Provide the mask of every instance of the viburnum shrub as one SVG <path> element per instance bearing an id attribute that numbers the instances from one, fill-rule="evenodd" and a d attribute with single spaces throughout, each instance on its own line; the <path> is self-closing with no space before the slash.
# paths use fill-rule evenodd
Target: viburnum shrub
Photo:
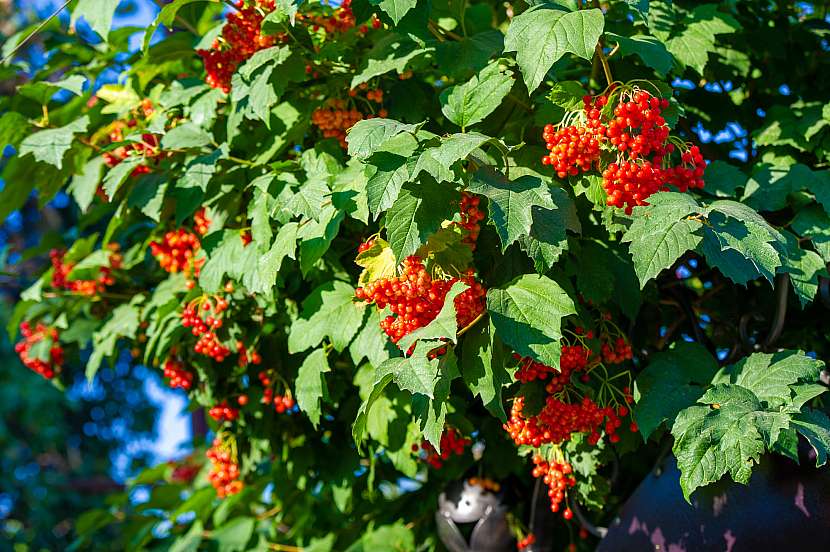
<path id="1" fill-rule="evenodd" d="M 131 485 L 150 486 L 147 506 L 120 494 L 77 524 L 77 547 L 106 541 L 106 547 L 309 550 L 442 549 L 435 520 L 440 496 L 454 497 L 463 484 L 504 503 L 518 549 L 594 547 L 587 530 L 609 523 L 653 464 L 674 453 L 684 496 L 725 477 L 747 484 L 753 467 L 772 451 L 796 460 L 811 445 L 818 464 L 826 462 L 830 432 L 820 376 L 828 349 L 824 326 L 830 239 L 828 86 L 816 53 L 827 50 L 819 10 L 757 2 L 446 2 L 172 1 L 137 41 L 109 24 L 116 0 L 76 3 L 69 28 L 57 21 L 38 29 L 38 40 L 4 44 L 12 60 L 0 68 L 19 79 L 15 95 L 0 97 L 1 219 L 31 200 L 58 210 L 72 228 L 19 255 L 11 273 L 32 277 L 10 317 L 21 362 L 59 386 L 73 383 L 81 367 L 91 380 L 125 348 L 189 400 L 197 431 L 194 457 L 141 474 Z M 26 62 L 28 43 L 50 53 L 38 68 Z M 557 513 L 549 524 L 531 512 L 539 503 Z M 73 201 L 66 209 L 51 200 L 59 190 Z"/>

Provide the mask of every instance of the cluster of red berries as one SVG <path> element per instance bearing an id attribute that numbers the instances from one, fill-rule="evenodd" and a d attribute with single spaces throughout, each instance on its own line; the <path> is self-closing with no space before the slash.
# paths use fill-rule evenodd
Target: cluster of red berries
<path id="1" fill-rule="evenodd" d="M 432 278 L 426 270 L 420 257 L 411 256 L 404 259 L 402 272 L 400 276 L 375 280 L 356 290 L 355 297 L 360 300 L 375 304 L 381 310 L 388 306 L 392 314 L 381 321 L 381 327 L 394 343 L 398 342 L 401 338 L 418 328 L 426 325 L 434 319 L 442 308 L 447 293 L 458 278 L 446 280 Z M 470 324 L 483 312 L 486 291 L 480 283 L 475 280 L 474 273 L 470 268 L 460 280 L 470 287 L 456 297 L 454 303 L 456 309 L 458 326 L 462 328 Z"/>
<path id="2" fill-rule="evenodd" d="M 429 442 L 425 441 L 421 443 L 420 448 L 425 454 L 423 460 L 436 470 L 442 468 L 444 462 L 454 455 L 459 456 L 463 454 L 465 448 L 471 444 L 472 440 L 463 436 L 457 429 L 448 426 L 442 434 L 440 442 L 441 453 L 439 454 L 433 446 Z M 413 444 L 412 448 L 413 452 L 418 452 L 419 448 L 418 445 Z"/>
<path id="3" fill-rule="evenodd" d="M 205 207 L 201 207 L 195 212 L 193 216 L 195 229 L 198 234 L 202 236 L 206 235 L 208 233 L 211 221 L 207 216 L 207 212 Z"/>
<path id="4" fill-rule="evenodd" d="M 258 51 L 275 45 L 280 37 L 261 34 L 261 25 L 264 17 L 274 9 L 274 0 L 257 0 L 248 4 L 243 0 L 238 0 L 235 4 L 237 11 L 227 15 L 220 37 L 216 38 L 208 50 L 201 49 L 196 51 L 203 61 L 207 75 L 205 80 L 210 87 L 222 89 L 226 93 L 230 91 L 232 76 L 240 65 Z"/>
<path id="5" fill-rule="evenodd" d="M 215 420 L 220 423 L 227 422 L 231 422 L 237 420 L 239 416 L 239 410 L 228 405 L 227 401 L 223 401 L 209 409 L 209 415 Z"/>
<path id="6" fill-rule="evenodd" d="M 255 365 L 259 365 L 262 360 L 261 355 L 255 350 L 251 350 L 249 351 L 241 340 L 236 340 L 236 346 L 238 357 L 238 365 L 242 367 L 246 366 L 249 362 Z"/>
<path id="7" fill-rule="evenodd" d="M 56 328 L 50 328 L 39 322 L 33 329 L 27 320 L 20 324 L 20 330 L 23 340 L 15 344 L 15 351 L 25 366 L 47 379 L 52 379 L 60 372 L 64 359 L 64 352 L 59 342 L 59 335 Z M 32 350 L 45 340 L 49 340 L 52 344 L 40 354 Z M 32 356 L 33 351 L 38 356 Z"/>
<path id="8" fill-rule="evenodd" d="M 519 366 L 515 374 L 516 379 L 523 383 L 531 382 L 537 379 L 543 380 L 553 373 L 553 377 L 546 390 L 550 393 L 555 393 L 564 388 L 569 382 L 572 373 L 583 370 L 587 366 L 590 355 L 590 351 L 581 345 L 563 345 L 561 349 L 560 364 L 559 370 L 527 357 L 523 358 L 514 353 L 514 358 L 520 361 Z"/>
<path id="9" fill-rule="evenodd" d="M 175 231 L 170 231 L 165 234 L 160 242 L 152 241 L 150 247 L 151 252 L 165 271 L 175 273 L 182 271 L 188 275 L 198 276 L 200 269 L 205 260 L 194 258 L 200 247 L 200 239 L 194 234 L 182 228 Z"/>
<path id="10" fill-rule="evenodd" d="M 477 240 L 480 233 L 480 222 L 486 218 L 485 214 L 479 209 L 480 197 L 463 191 L 460 201 L 460 221 L 459 225 L 467 231 L 467 235 L 464 239 L 464 243 L 466 243 L 473 249 L 475 249 Z"/>
<path id="11" fill-rule="evenodd" d="M 193 480 L 201 469 L 201 465 L 193 462 L 191 458 L 187 458 L 184 462 L 179 462 L 169 461 L 168 465 L 172 466 L 173 470 L 170 476 L 170 480 L 175 483 L 188 484 Z"/>
<path id="12" fill-rule="evenodd" d="M 343 0 L 338 8 L 334 10 L 333 14 L 329 16 L 319 15 L 313 14 L 309 15 L 297 14 L 297 21 L 307 21 L 311 30 L 315 32 L 324 29 L 327 35 L 335 33 L 344 33 L 356 26 L 356 20 L 351 7 L 351 0 Z M 370 21 L 372 29 L 379 29 L 382 25 L 380 20 L 374 14 Z M 364 36 L 369 30 L 369 25 L 363 24 L 358 27 L 358 32 Z"/>
<path id="13" fill-rule="evenodd" d="M 187 370 L 182 362 L 170 358 L 165 361 L 163 368 L 163 374 L 165 378 L 168 378 L 168 385 L 172 388 L 180 388 L 188 391 L 192 385 L 194 377 L 193 373 Z"/>
<path id="14" fill-rule="evenodd" d="M 319 128 L 324 138 L 336 138 L 343 148 L 347 148 L 346 136 L 349 129 L 364 118 L 373 118 L 375 115 L 365 115 L 354 107 L 349 108 L 345 99 L 333 98 L 326 101 L 324 106 L 316 109 L 312 114 L 311 120 L 312 124 Z M 382 91 L 378 90 L 374 91 L 370 90 L 366 93 L 368 98 L 371 93 L 373 98 L 379 98 L 382 102 Z M 388 114 L 385 109 L 378 110 L 378 116 L 384 117 Z"/>
<path id="15" fill-rule="evenodd" d="M 162 155 L 158 139 L 155 135 L 148 133 L 143 133 L 140 140 L 125 145 L 119 146 L 103 153 L 102 157 L 106 165 L 111 168 L 117 165 L 129 157 L 136 157 L 140 156 L 144 158 L 145 163 L 133 169 L 130 176 L 134 176 L 151 172 L 150 164 L 155 164 Z M 132 113 L 132 117 L 126 120 L 118 120 L 111 125 L 108 137 L 110 143 L 124 142 L 124 131 L 137 128 L 140 120 L 150 117 L 155 111 L 151 100 L 145 98 Z M 98 189 L 104 196 L 103 191 Z"/>
<path id="16" fill-rule="evenodd" d="M 529 533 L 523 538 L 517 541 L 517 550 L 523 550 L 535 543 L 536 541 L 535 535 L 533 533 Z"/>
<path id="17" fill-rule="evenodd" d="M 140 141 L 131 142 L 130 144 L 119 146 L 112 150 L 108 151 L 103 154 L 103 158 L 106 165 L 111 168 L 119 164 L 126 159 L 130 157 L 144 157 L 145 164 L 138 165 L 130 172 L 131 176 L 135 176 L 143 174 L 147 174 L 151 172 L 151 163 L 155 163 L 162 154 L 158 138 L 154 134 L 148 133 L 142 133 Z M 111 142 L 122 142 L 124 139 L 123 132 L 125 127 L 120 126 L 116 126 L 109 134 Z"/>
<path id="18" fill-rule="evenodd" d="M 517 445 L 529 445 L 537 448 L 545 444 L 558 444 L 570 439 L 573 433 L 589 433 L 588 444 L 596 444 L 600 438 L 600 430 L 604 428 L 611 442 L 618 442 L 619 436 L 615 433 L 621 422 L 611 407 L 601 408 L 588 397 L 583 397 L 581 401 L 574 403 L 566 402 L 554 396 L 548 396 L 544 407 L 537 415 L 528 417 L 523 414 L 524 398 L 520 396 L 514 400 L 510 419 L 503 426 Z"/>
<path id="19" fill-rule="evenodd" d="M 585 102 L 584 110 L 586 117 L 586 123 L 578 125 L 569 125 L 557 129 L 554 125 L 549 124 L 544 127 L 542 136 L 550 153 L 542 158 L 543 164 L 552 166 L 560 178 L 577 175 L 598 167 L 601 153 L 601 145 L 605 134 L 606 128 L 600 121 L 601 110 L 607 102 L 607 97 L 601 95 L 595 102 L 591 102 L 589 96 Z"/>
<path id="20" fill-rule="evenodd" d="M 212 464 L 208 477 L 209 480 L 216 490 L 218 497 L 223 498 L 237 493 L 241 491 L 243 487 L 243 483 L 239 479 L 240 473 L 239 466 L 231 454 L 223 444 L 220 438 L 217 437 L 213 442 L 212 447 L 205 453 Z"/>
<path id="21" fill-rule="evenodd" d="M 288 395 L 276 395 L 272 397 L 272 402 L 277 413 L 280 414 L 287 412 L 293 409 L 296 403 L 292 396 L 287 394 Z M 271 391 L 270 389 L 266 391 Z"/>
<path id="22" fill-rule="evenodd" d="M 230 353 L 230 349 L 222 344 L 214 330 L 221 328 L 223 324 L 222 313 L 230 306 L 226 299 L 219 297 L 213 302 L 209 299 L 194 302 L 184 308 L 181 315 L 182 325 L 191 329 L 191 333 L 199 338 L 194 347 L 194 351 L 199 354 L 203 354 L 212 358 L 218 362 L 222 362 Z M 199 311 L 207 312 L 213 312 L 203 319 Z"/>
<path id="23" fill-rule="evenodd" d="M 609 96 L 583 97 L 585 122 L 559 127 L 547 124 L 543 131 L 543 138 L 550 153 L 542 159 L 543 164 L 552 165 L 560 179 L 592 170 L 599 171 L 603 148 L 616 154 L 616 160 L 602 169 L 603 185 L 607 193 L 607 205 L 625 209 L 629 214 L 634 206 L 645 204 L 650 195 L 674 185 L 680 191 L 703 187 L 703 174 L 706 164 L 696 145 L 680 151 L 680 164 L 672 165 L 671 157 L 678 148 L 670 139 L 669 128 L 661 112 L 669 106 L 668 100 L 659 98 L 643 90 L 623 91 L 613 111 L 613 117 L 603 122 Z"/>
<path id="24" fill-rule="evenodd" d="M 281 414 L 292 410 L 296 404 L 294 399 L 288 390 L 283 394 L 275 394 L 271 384 L 272 382 L 266 371 L 260 371 L 258 375 L 261 384 L 265 387 L 261 402 L 264 404 L 273 404 L 276 412 Z"/>
<path id="25" fill-rule="evenodd" d="M 488 478 L 471 477 L 467 479 L 467 483 L 474 486 L 478 486 L 486 490 L 491 492 L 496 493 L 500 492 L 502 486 L 498 482 Z"/>
<path id="26" fill-rule="evenodd" d="M 108 246 L 111 252 L 108 259 L 109 266 L 100 266 L 98 278 L 90 280 L 71 280 L 67 278 L 76 264 L 64 261 L 65 251 L 54 249 L 50 251 L 50 259 L 53 269 L 51 281 L 51 286 L 56 289 L 64 289 L 82 295 L 90 297 L 103 292 L 109 286 L 116 283 L 111 272 L 120 268 L 124 259 L 119 252 L 118 244 L 113 243 Z"/>
<path id="27" fill-rule="evenodd" d="M 619 364 L 624 362 L 633 358 L 633 352 L 631 347 L 627 340 L 622 337 L 617 337 L 613 343 L 609 342 L 601 344 L 601 351 L 603 362 L 607 364 Z"/>
<path id="28" fill-rule="evenodd" d="M 351 0 L 343 0 L 340 5 L 330 16 L 316 15 L 308 15 L 303 18 L 309 21 L 312 31 L 316 32 L 323 28 L 328 35 L 336 32 L 343 33 L 356 26 L 356 20 L 351 7 Z"/>
<path id="29" fill-rule="evenodd" d="M 531 474 L 536 478 L 542 478 L 543 482 L 548 486 L 548 494 L 551 504 L 551 511 L 558 512 L 561 504 L 564 500 L 568 489 L 574 487 L 576 483 L 571 464 L 564 460 L 560 462 L 554 461 L 548 461 L 538 454 L 533 457 L 534 468 Z M 566 520 L 570 520 L 573 516 L 573 512 L 567 507 L 563 512 L 563 516 Z"/>
<path id="30" fill-rule="evenodd" d="M 347 109 L 346 102 L 340 99 L 331 99 L 326 102 L 326 106 L 317 109 L 312 113 L 311 122 L 320 129 L 324 137 L 329 138 L 336 138 L 344 149 L 347 148 L 346 136 L 347 130 L 353 126 L 364 118 L 363 114 L 355 108 Z"/>

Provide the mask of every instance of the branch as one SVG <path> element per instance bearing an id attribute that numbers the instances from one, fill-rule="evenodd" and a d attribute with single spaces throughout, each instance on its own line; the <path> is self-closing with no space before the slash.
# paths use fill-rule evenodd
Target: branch
<path id="1" fill-rule="evenodd" d="M 42 22 L 28 35 L 21 41 L 0 61 L 0 65 L 4 65 L 11 60 L 15 53 L 27 43 L 45 27 L 49 22 L 60 14 L 68 5 L 72 0 L 65 0 L 63 4 L 56 9 L 53 13 Z"/>

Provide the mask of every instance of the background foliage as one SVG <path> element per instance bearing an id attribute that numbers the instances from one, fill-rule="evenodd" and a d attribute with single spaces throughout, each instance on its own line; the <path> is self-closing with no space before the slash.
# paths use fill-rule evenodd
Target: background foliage
<path id="1" fill-rule="evenodd" d="M 224 487 L 201 455 L 142 473 L 127 491 L 76 519 L 74 547 L 197 549 L 202 542 L 221 549 L 400 550 L 438 548 L 433 516 L 439 493 L 452 481 L 477 475 L 504 483 L 517 536 L 524 536 L 533 484 L 529 446 L 516 447 L 502 425 L 521 403 L 527 416 L 539 413 L 545 400 L 544 382 L 520 382 L 514 353 L 560 370 L 565 345 L 592 350 L 590 381 L 568 381 L 568 393 L 586 396 L 626 420 L 620 431 L 601 425 L 599 445 L 582 432 L 534 451 L 572 464 L 577 483 L 567 498 L 603 524 L 667 446 L 677 456 L 684 495 L 726 476 L 744 484 L 762 455 L 772 451 L 798 460 L 799 438 L 811 444 L 816 464 L 825 464 L 830 436 L 820 377 L 827 354 L 826 315 L 830 230 L 830 112 L 827 107 L 827 4 L 820 2 L 533 2 L 357 0 L 344 7 L 285 1 L 246 7 L 208 1 L 174 0 L 143 34 L 132 28 L 110 29 L 118 0 L 73 1 L 70 22 L 54 18 L 38 29 L 37 42 L 23 43 L 35 27 L 24 28 L 3 43 L 0 79 L 16 86 L 0 99 L 0 142 L 4 149 L 0 220 L 35 198 L 42 207 L 64 190 L 78 223 L 26 249 L 27 258 L 43 257 L 53 247 L 67 251 L 21 295 L 7 323 L 12 337 L 23 320 L 55 328 L 67 362 L 53 382 L 70 384 L 77 365 L 92 379 L 127 353 L 187 383 L 192 406 L 218 410 L 210 426 L 244 486 Z M 630 211 L 609 206 L 599 171 L 561 177 L 539 160 L 546 153 L 543 128 L 582 108 L 583 94 L 601 94 L 614 79 L 666 99 L 665 121 L 682 140 L 698 141 L 707 164 L 704 189 L 661 191 Z M 468 324 L 456 325 L 466 301 L 441 301 L 439 312 L 393 345 L 381 331 L 379 310 L 355 298 L 356 290 L 397 272 L 411 254 L 420 257 L 451 299 L 482 284 L 487 296 Z M 181 313 L 206 306 L 221 322 L 206 355 Z M 454 431 L 476 443 L 436 468 L 424 459 Z M 484 215 L 477 240 L 458 202 L 475 196 Z M 556 543 L 591 547 L 566 520 L 556 524 Z M 234 17 L 252 40 L 216 39 Z M 632 351 L 620 364 L 601 351 L 618 338 Z M 47 337 L 29 355 L 49 364 L 54 343 Z M 267 394 L 289 397 L 287 412 L 277 412 Z M 608 479 L 617 458 L 625 477 L 612 488 Z"/>

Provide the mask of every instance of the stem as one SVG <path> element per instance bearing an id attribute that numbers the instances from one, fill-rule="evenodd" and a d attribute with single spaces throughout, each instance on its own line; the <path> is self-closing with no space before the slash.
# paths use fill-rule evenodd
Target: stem
<path id="1" fill-rule="evenodd" d="M 601 63 L 608 86 L 614 82 L 614 81 L 608 61 L 608 60 L 603 51 L 602 46 L 600 42 L 598 42 L 595 49 L 596 55 L 599 59 Z"/>
<path id="2" fill-rule="evenodd" d="M 475 319 L 466 326 L 457 332 L 457 337 L 461 336 L 473 327 L 485 316 L 485 312 L 480 313 Z"/>
<path id="3" fill-rule="evenodd" d="M 47 25 L 50 21 L 56 17 L 67 7 L 71 0 L 65 0 L 65 2 L 59 7 L 48 17 L 42 22 L 28 35 L 22 40 L 0 61 L 0 65 L 4 65 L 11 60 L 15 53 L 26 44 Z"/>

